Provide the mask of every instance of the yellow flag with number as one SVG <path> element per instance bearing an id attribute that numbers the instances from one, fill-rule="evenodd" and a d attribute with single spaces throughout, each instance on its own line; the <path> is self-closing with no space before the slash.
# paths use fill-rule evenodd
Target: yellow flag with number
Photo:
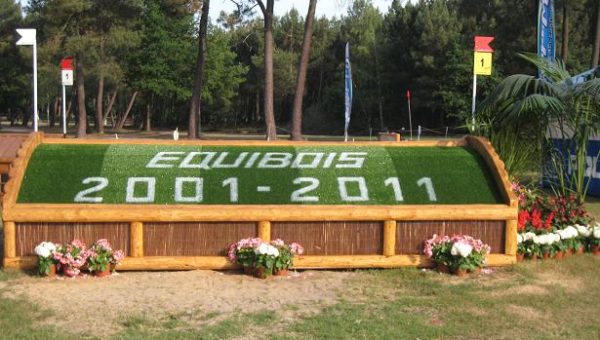
<path id="1" fill-rule="evenodd" d="M 492 52 L 474 52 L 474 75 L 491 75 L 492 71 Z"/>

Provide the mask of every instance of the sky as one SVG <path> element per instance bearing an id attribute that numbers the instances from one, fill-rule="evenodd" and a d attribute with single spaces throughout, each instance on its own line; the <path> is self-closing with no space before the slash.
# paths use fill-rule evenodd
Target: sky
<path id="1" fill-rule="evenodd" d="M 317 2 L 316 16 L 339 17 L 346 14 L 347 9 L 352 2 L 352 0 L 321 0 Z M 303 17 L 306 16 L 308 5 L 308 0 L 304 0 L 300 1 L 296 0 L 275 0 L 275 15 L 280 16 L 288 12 L 291 8 L 295 7 Z M 211 19 L 216 19 L 221 11 L 232 12 L 235 8 L 234 4 L 229 0 L 212 0 L 210 5 Z M 372 0 L 374 6 L 378 8 L 382 13 L 386 13 L 388 8 L 393 0 Z M 27 6 L 28 0 L 19 0 L 23 6 Z"/>

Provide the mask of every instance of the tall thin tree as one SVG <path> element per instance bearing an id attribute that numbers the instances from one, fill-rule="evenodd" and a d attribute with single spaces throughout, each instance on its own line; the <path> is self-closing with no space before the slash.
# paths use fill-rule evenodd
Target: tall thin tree
<path id="1" fill-rule="evenodd" d="M 562 34 L 562 40 L 561 53 L 561 57 L 564 63 L 566 63 L 568 58 L 569 33 L 569 18 L 570 20 L 568 1 L 563 1 L 563 11 Z"/>
<path id="2" fill-rule="evenodd" d="M 304 38 L 302 48 L 297 79 L 296 89 L 293 106 L 293 113 L 292 132 L 291 134 L 292 140 L 302 140 L 302 113 L 303 101 L 305 89 L 306 77 L 311 48 L 313 28 L 317 0 L 310 0 L 307 15 L 305 22 Z"/>
<path id="3" fill-rule="evenodd" d="M 196 67 L 194 77 L 193 89 L 190 108 L 188 130 L 188 139 L 195 139 L 199 137 L 201 128 L 201 105 L 202 101 L 201 94 L 204 77 L 204 70 L 206 62 L 207 52 L 207 32 L 210 0 L 203 0 L 202 6 L 198 40 L 198 55 L 196 61 Z"/>
<path id="4" fill-rule="evenodd" d="M 87 122 L 87 114 L 85 104 L 85 96 L 83 56 L 82 52 L 76 52 L 76 83 L 78 114 L 79 115 L 77 133 L 77 137 L 81 138 L 86 136 Z"/>
<path id="5" fill-rule="evenodd" d="M 595 38 L 593 48 L 592 67 L 598 67 L 599 63 L 600 47 L 600 1 L 597 1 L 596 27 Z"/>
<path id="6" fill-rule="evenodd" d="M 277 139 L 276 130 L 276 125 L 274 115 L 274 90 L 273 67 L 273 55 L 274 51 L 273 32 L 273 24 L 274 0 L 267 0 L 266 4 L 261 0 L 255 0 L 264 15 L 264 73 L 264 111 L 266 127 L 266 136 L 267 140 L 273 140 Z"/>

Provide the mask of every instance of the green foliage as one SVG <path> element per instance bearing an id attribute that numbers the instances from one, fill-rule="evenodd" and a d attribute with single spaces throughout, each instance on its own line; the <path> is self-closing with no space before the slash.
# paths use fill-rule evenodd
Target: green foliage
<path id="1" fill-rule="evenodd" d="M 585 178 L 587 150 L 587 146 L 590 136 L 600 128 L 600 78 L 594 78 L 579 84 L 573 84 L 569 73 L 562 62 L 549 62 L 530 54 L 523 54 L 522 57 L 533 64 L 543 72 L 544 77 L 539 79 L 526 75 L 519 74 L 510 76 L 503 80 L 480 107 L 481 113 L 478 117 L 485 122 L 487 129 L 507 129 L 524 126 L 532 121 L 537 130 L 536 141 L 540 146 L 545 139 L 552 137 L 561 140 L 561 145 L 556 152 L 549 153 L 553 158 L 552 162 L 556 167 L 555 172 L 559 177 L 559 181 L 553 184 L 553 189 L 561 196 L 566 197 L 572 192 L 576 193 L 579 203 L 584 201 L 589 180 Z M 576 154 L 575 161 L 571 164 L 570 153 L 571 149 Z M 553 131 L 553 136 L 546 136 L 545 132 L 550 127 Z M 564 169 L 565 164 L 573 170 L 565 175 Z M 515 137 L 522 137 L 517 129 Z"/>

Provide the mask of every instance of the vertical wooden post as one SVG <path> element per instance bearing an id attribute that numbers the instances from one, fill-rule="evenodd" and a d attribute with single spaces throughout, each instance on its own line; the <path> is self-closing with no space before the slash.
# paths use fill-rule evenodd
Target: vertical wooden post
<path id="1" fill-rule="evenodd" d="M 129 256 L 134 257 L 144 257 L 144 227 L 142 222 L 131 222 L 130 227 L 130 252 Z"/>
<path id="2" fill-rule="evenodd" d="M 395 255 L 396 237 L 396 220 L 384 220 L 383 241 L 383 256 L 391 256 Z"/>
<path id="3" fill-rule="evenodd" d="M 16 258 L 16 226 L 14 222 L 5 221 L 3 229 L 4 229 L 4 258 Z"/>
<path id="4" fill-rule="evenodd" d="M 270 221 L 260 221 L 258 224 L 258 237 L 262 239 L 262 240 L 266 242 L 270 242 L 271 240 L 271 225 Z"/>
<path id="5" fill-rule="evenodd" d="M 512 219 L 506 221 L 505 232 L 505 254 L 513 256 L 517 254 L 517 220 Z"/>

